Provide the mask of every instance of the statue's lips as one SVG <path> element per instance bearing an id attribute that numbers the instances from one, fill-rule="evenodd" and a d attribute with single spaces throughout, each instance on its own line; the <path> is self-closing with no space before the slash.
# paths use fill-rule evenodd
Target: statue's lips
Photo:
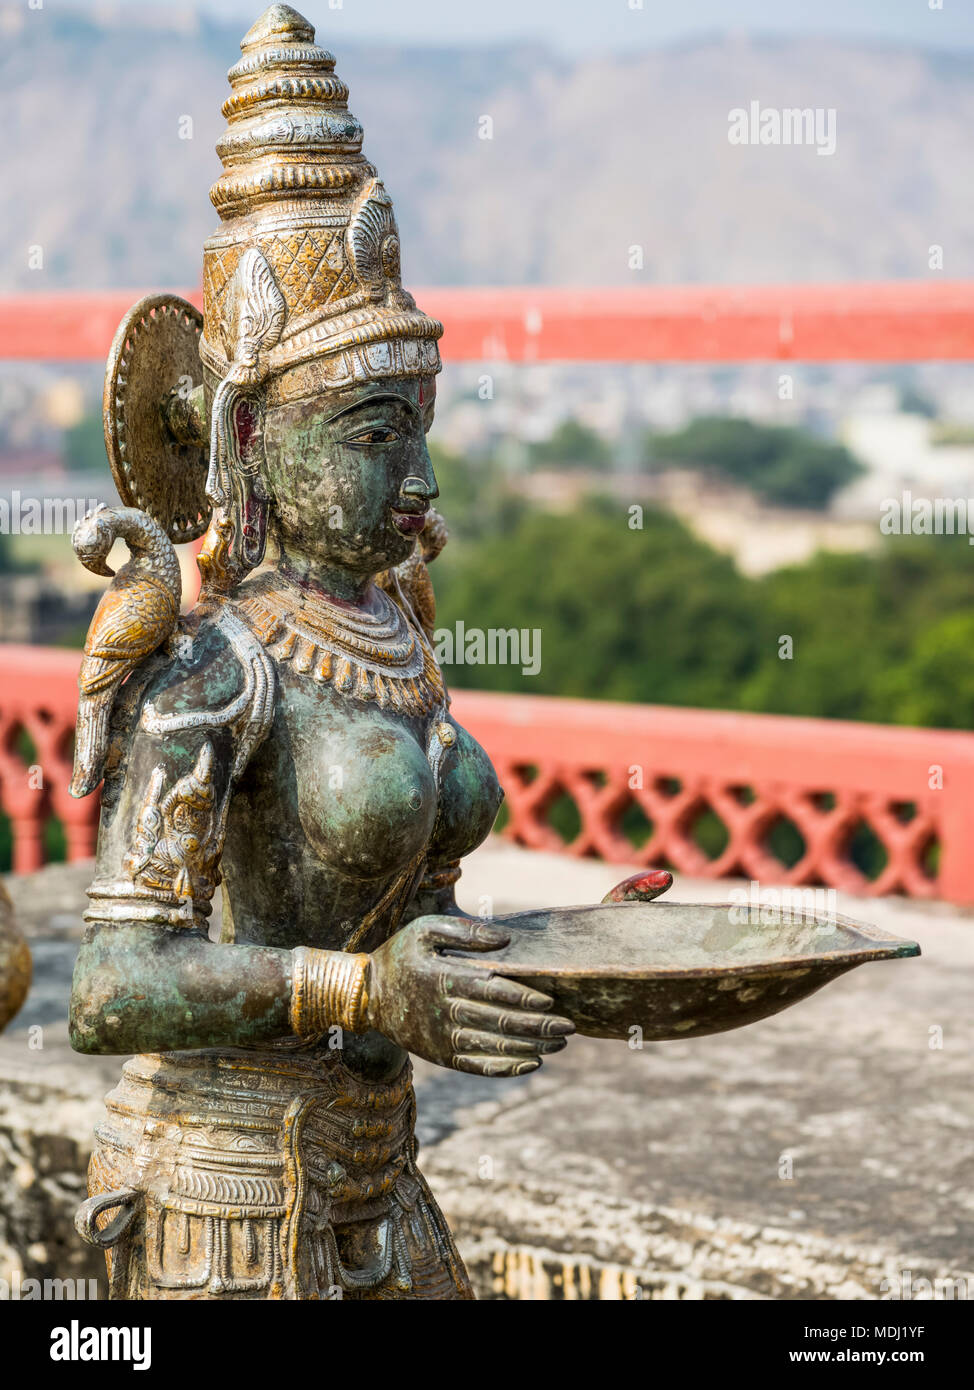
<path id="1" fill-rule="evenodd" d="M 417 512 L 409 512 L 394 508 L 391 511 L 392 523 L 395 529 L 401 534 L 407 536 L 417 536 L 423 529 L 427 520 L 427 509 Z"/>

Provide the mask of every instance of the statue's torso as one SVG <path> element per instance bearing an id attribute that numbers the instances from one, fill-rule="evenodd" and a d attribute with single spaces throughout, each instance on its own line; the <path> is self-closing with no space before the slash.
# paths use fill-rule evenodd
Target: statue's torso
<path id="1" fill-rule="evenodd" d="M 382 913 L 363 937 L 359 927 L 397 880 L 418 860 L 443 865 L 469 854 L 488 834 L 501 798 L 497 781 L 486 754 L 469 734 L 455 725 L 455 743 L 441 752 L 438 787 L 426 750 L 435 712 L 426 718 L 412 717 L 350 699 L 280 663 L 275 718 L 269 734 L 238 783 L 231 802 L 222 866 L 234 940 L 292 948 L 300 945 L 331 949 L 374 949 L 396 924 Z"/>

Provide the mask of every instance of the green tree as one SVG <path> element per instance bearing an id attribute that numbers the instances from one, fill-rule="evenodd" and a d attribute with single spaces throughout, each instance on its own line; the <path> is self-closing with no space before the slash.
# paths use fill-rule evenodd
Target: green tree
<path id="1" fill-rule="evenodd" d="M 606 467 L 612 460 L 611 448 L 601 436 L 577 420 L 569 417 L 558 425 L 548 440 L 534 443 L 529 447 L 529 454 L 532 464 L 544 467 L 563 467 L 573 469 Z"/>
<path id="2" fill-rule="evenodd" d="M 965 616 L 970 608 L 970 549 L 964 537 L 889 537 L 874 554 L 819 554 L 805 564 L 777 571 L 754 582 L 759 603 L 771 620 L 778 635 L 793 638 L 793 658 L 781 661 L 776 646 L 740 693 L 740 706 L 759 711 L 891 722 L 943 722 L 932 714 L 965 703 L 965 662 L 940 662 L 938 689 L 934 690 L 933 669 L 937 644 L 950 639 L 956 652 L 956 629 L 948 620 L 954 615 Z M 970 723 L 968 714 L 948 722 Z"/>
<path id="3" fill-rule="evenodd" d="M 538 676 L 524 675 L 518 666 L 455 665 L 445 670 L 449 682 L 481 688 L 705 706 L 733 703 L 733 689 L 751 674 L 761 653 L 763 619 L 748 582 L 728 559 L 694 538 L 678 520 L 666 513 L 648 515 L 643 530 L 630 530 L 626 509 L 591 499 L 567 517 L 534 511 L 522 514 L 502 539 L 491 537 L 468 547 L 449 571 L 435 576 L 438 600 L 437 627 L 454 629 L 459 620 L 469 629 L 540 629 L 542 666 Z"/>
<path id="4" fill-rule="evenodd" d="M 456 547 L 449 565 L 434 570 L 440 628 L 541 629 L 541 671 L 534 677 L 513 666 L 453 664 L 445 672 L 450 683 L 490 689 L 948 727 L 970 727 L 974 716 L 974 617 L 970 612 L 971 557 L 966 538 L 888 537 L 874 554 L 816 554 L 810 561 L 752 580 L 667 513 L 649 514 L 642 530 L 631 530 L 619 505 L 591 499 L 569 516 L 522 510 L 503 534 L 489 534 Z"/>
<path id="5" fill-rule="evenodd" d="M 932 727 L 970 729 L 974 723 L 974 611 L 953 612 L 917 634 L 915 646 L 897 666 L 879 674 L 877 685 L 881 703 L 888 712 L 886 717 L 892 722 Z"/>
<path id="6" fill-rule="evenodd" d="M 823 508 L 836 491 L 862 473 L 862 465 L 842 446 L 822 441 L 802 430 L 761 424 L 745 419 L 721 417 L 700 417 L 677 433 L 650 436 L 647 446 L 654 464 L 681 463 L 709 469 L 740 485 L 747 487 L 764 500 L 779 505 L 806 508 Z"/>
<path id="7" fill-rule="evenodd" d="M 100 415 L 86 415 L 75 425 L 65 429 L 62 442 L 62 457 L 65 467 L 73 471 L 100 472 L 107 470 L 108 465 L 104 439 L 103 424 Z"/>
<path id="8" fill-rule="evenodd" d="M 525 503 L 510 492 L 503 470 L 495 460 L 489 457 L 470 461 L 431 443 L 430 454 L 440 494 L 436 506 L 444 516 L 453 541 L 444 553 L 444 559 L 437 561 L 437 567 L 448 565 L 458 548 L 457 542 L 462 544 L 489 534 L 502 535 L 514 522 L 517 515 L 525 509 Z"/>

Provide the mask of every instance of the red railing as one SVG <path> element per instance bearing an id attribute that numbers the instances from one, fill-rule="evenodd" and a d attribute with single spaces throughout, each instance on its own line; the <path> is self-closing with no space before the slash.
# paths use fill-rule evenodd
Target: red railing
<path id="1" fill-rule="evenodd" d="M 442 348 L 445 361 L 640 361 L 669 362 L 974 360 L 974 283 L 931 279 L 919 281 L 830 285 L 710 286 L 632 286 L 596 288 L 528 287 L 416 289 L 417 302 L 446 325 Z M 20 295 L 0 299 L 0 358 L 67 361 L 104 359 L 121 318 L 144 290 Z M 176 291 L 199 305 L 203 301 L 200 289 Z"/>
<path id="2" fill-rule="evenodd" d="M 502 832 L 524 846 L 641 865 L 664 865 L 691 876 L 741 876 L 767 883 L 820 884 L 861 895 L 902 894 L 974 902 L 974 859 L 969 850 L 974 821 L 974 734 L 800 718 L 457 691 L 453 703 L 458 718 L 488 750 L 504 786 L 509 818 Z M 879 850 L 876 876 L 868 879 L 853 861 L 853 844 L 863 833 Z M 791 865 L 774 856 L 770 846 L 777 826 L 790 823 L 793 843 L 804 845 Z M 727 844 L 710 858 L 696 840 L 702 820 L 720 821 Z M 578 820 L 566 843 L 555 824 Z M 631 831 L 642 831 L 637 847 Z"/>
<path id="3" fill-rule="evenodd" d="M 693 877 L 743 876 L 763 882 L 818 885 L 869 895 L 893 893 L 974 902 L 974 859 L 969 850 L 974 818 L 974 734 L 828 721 L 461 691 L 454 692 L 454 714 L 488 750 L 508 795 L 503 835 L 530 848 L 596 856 L 620 863 L 664 864 Z M 55 815 L 65 826 L 69 859 L 87 858 L 95 851 L 97 797 L 75 802 L 67 793 L 79 657 L 75 652 L 0 645 L 0 807 L 12 821 L 15 872 L 30 872 L 42 865 L 45 822 Z M 855 836 L 864 829 L 880 844 L 886 862 L 872 880 L 856 868 L 850 853 Z M 805 848 L 789 867 L 769 848 L 775 826 L 788 821 Z M 694 832 L 705 815 L 720 819 L 728 842 L 713 858 L 700 847 Z M 577 830 L 555 828 L 567 803 Z"/>
<path id="4" fill-rule="evenodd" d="M 69 795 L 74 724 L 78 697 L 77 680 L 80 652 L 3 643 L 0 647 L 0 809 L 10 820 L 13 839 L 13 871 L 28 874 L 45 863 L 44 830 L 53 816 L 64 826 L 68 859 L 74 861 L 94 854 L 98 815 L 97 797 L 77 801 Z"/>

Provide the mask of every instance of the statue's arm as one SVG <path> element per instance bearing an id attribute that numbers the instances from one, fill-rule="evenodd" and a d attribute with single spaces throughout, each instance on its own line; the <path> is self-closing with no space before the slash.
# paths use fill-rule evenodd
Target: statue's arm
<path id="1" fill-rule="evenodd" d="M 289 1034 L 294 955 L 285 949 L 211 942 L 206 931 L 210 904 L 217 883 L 229 800 L 246 755 L 266 732 L 268 708 L 257 708 L 261 695 L 272 700 L 220 631 L 198 633 L 190 661 L 160 658 L 143 691 L 114 711 L 113 746 L 104 786 L 96 874 L 90 889 L 85 935 L 75 968 L 70 1017 L 72 1045 L 81 1052 L 120 1053 L 254 1043 Z"/>
<path id="2" fill-rule="evenodd" d="M 424 874 L 404 912 L 403 922 L 407 922 L 426 915 L 436 915 L 468 918 L 470 914 L 463 911 L 456 902 L 456 884 L 461 875 L 460 860 L 428 863 Z"/>
<path id="3" fill-rule="evenodd" d="M 76 962 L 71 1002 L 70 1031 L 72 1048 L 84 1053 L 125 1053 L 253 1044 L 290 1034 L 291 952 L 282 949 L 212 943 L 198 933 L 161 926 L 120 922 L 90 927 Z"/>

